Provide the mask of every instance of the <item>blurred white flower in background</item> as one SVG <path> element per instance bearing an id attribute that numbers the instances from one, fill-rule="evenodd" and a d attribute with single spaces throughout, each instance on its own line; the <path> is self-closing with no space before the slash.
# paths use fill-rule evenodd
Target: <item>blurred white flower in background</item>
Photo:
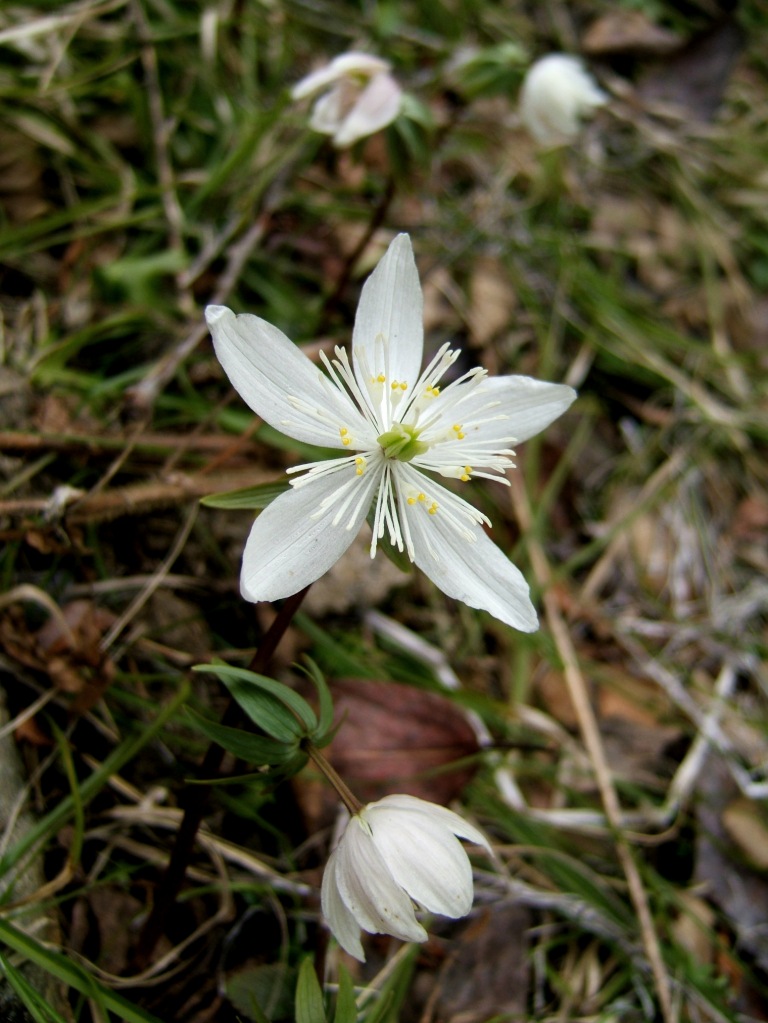
<path id="1" fill-rule="evenodd" d="M 445 343 L 423 369 L 423 297 L 409 236 L 402 234 L 395 239 L 362 290 L 352 337 L 352 358 L 338 346 L 333 361 L 321 354 L 327 376 L 275 326 L 251 314 L 235 314 L 224 306 L 207 306 L 206 316 L 218 358 L 230 380 L 247 404 L 274 428 L 298 440 L 337 449 L 340 456 L 295 467 L 288 471 L 304 473 L 257 516 L 242 557 L 241 592 L 250 601 L 277 600 L 297 592 L 324 574 L 350 546 L 372 508 L 373 514 L 372 558 L 384 534 L 445 593 L 522 631 L 534 632 L 539 624 L 522 574 L 484 532 L 489 519 L 460 495 L 436 482 L 435 475 L 468 484 L 478 477 L 508 484 L 504 474 L 514 467 L 512 445 L 538 434 L 569 407 L 576 395 L 570 387 L 515 375 L 490 378 L 483 368 L 472 369 L 445 383 L 442 379 L 461 353 Z"/>
<path id="2" fill-rule="evenodd" d="M 400 110 L 402 98 L 402 89 L 389 72 L 390 64 L 382 59 L 363 53 L 351 52 L 336 57 L 331 63 L 300 80 L 293 88 L 291 94 L 296 101 L 323 93 L 315 102 L 309 124 L 314 131 L 331 136 L 335 147 L 344 148 L 384 128 L 396 118 Z"/>
<path id="3" fill-rule="evenodd" d="M 589 116 L 599 107 L 605 104 L 609 97 L 599 88 L 591 75 L 587 72 L 578 58 L 563 54 L 550 54 L 535 62 L 527 72 L 522 86 L 520 100 L 520 115 L 525 126 L 536 141 L 544 146 L 552 147 L 573 142 L 580 132 L 582 119 Z"/>
<path id="4" fill-rule="evenodd" d="M 364 807 L 351 818 L 338 845 L 330 857 L 323 876 L 321 896 L 323 914 L 341 947 L 361 962 L 365 959 L 360 938 L 360 929 L 373 933 L 389 934 L 404 941 L 423 942 L 429 935 L 416 918 L 414 903 L 425 910 L 455 919 L 469 914 L 473 899 L 473 882 L 471 865 L 459 837 L 492 850 L 480 831 L 451 810 L 409 795 L 391 795 Z"/>

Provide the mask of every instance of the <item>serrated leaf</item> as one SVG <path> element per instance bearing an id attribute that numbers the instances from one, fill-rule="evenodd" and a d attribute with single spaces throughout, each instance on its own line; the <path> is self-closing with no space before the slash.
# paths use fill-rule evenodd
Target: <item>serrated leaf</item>
<path id="1" fill-rule="evenodd" d="M 295 738 L 290 744 L 271 738 L 251 734 L 243 730 L 223 725 L 206 718 L 191 708 L 186 708 L 199 730 L 209 739 L 248 763 L 263 765 L 274 765 L 286 763 L 296 752 Z"/>
<path id="2" fill-rule="evenodd" d="M 286 480 L 256 485 L 250 487 L 209 495 L 201 499 L 200 503 L 208 507 L 233 510 L 262 510 L 276 498 L 287 491 L 290 487 L 290 481 Z"/>
<path id="3" fill-rule="evenodd" d="M 311 958 L 306 957 L 301 964 L 296 990 L 295 1001 L 296 1023 L 326 1023 L 326 1017 L 324 1008 L 322 991 Z"/>

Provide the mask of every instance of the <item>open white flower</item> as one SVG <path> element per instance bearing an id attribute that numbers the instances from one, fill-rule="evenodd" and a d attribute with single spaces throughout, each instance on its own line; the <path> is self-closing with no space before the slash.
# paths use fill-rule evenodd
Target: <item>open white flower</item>
<path id="1" fill-rule="evenodd" d="M 382 129 L 395 120 L 400 110 L 402 95 L 401 87 L 389 73 L 390 65 L 382 59 L 363 53 L 350 52 L 337 57 L 327 66 L 305 77 L 294 86 L 291 93 L 293 99 L 297 100 L 323 93 L 314 104 L 309 126 L 317 132 L 331 136 L 336 147 L 343 148 Z"/>
<path id="2" fill-rule="evenodd" d="M 513 464 L 512 444 L 537 434 L 569 406 L 576 394 L 569 386 L 541 382 L 520 375 L 490 379 L 480 367 L 466 372 L 441 389 L 438 382 L 461 354 L 445 344 L 423 370 L 422 294 L 409 236 L 401 234 L 394 241 L 363 288 L 353 331 L 352 358 L 337 346 L 333 362 L 320 353 L 329 375 L 322 373 L 279 329 L 252 314 L 236 315 L 223 306 L 208 306 L 206 313 L 217 356 L 235 388 L 254 411 L 275 428 L 298 440 L 340 449 L 342 456 L 293 468 L 304 475 L 292 481 L 292 490 L 278 497 L 257 517 L 245 548 L 241 579 L 242 596 L 251 601 L 280 599 L 298 591 L 326 572 L 347 551 L 373 504 L 372 558 L 384 534 L 446 594 L 524 631 L 534 631 L 538 624 L 524 577 L 484 533 L 488 518 L 426 472 L 467 483 L 477 477 L 507 482 L 503 475 Z"/>
<path id="3" fill-rule="evenodd" d="M 579 134 L 582 119 L 607 102 L 608 97 L 597 85 L 578 58 L 563 54 L 550 54 L 536 61 L 527 72 L 522 87 L 520 99 L 520 113 L 524 124 L 536 141 L 545 146 L 557 146 L 574 141 Z"/>
<path id="4" fill-rule="evenodd" d="M 404 941 L 424 942 L 429 936 L 415 916 L 414 902 L 424 910 L 452 918 L 464 917 L 471 909 L 473 898 L 472 866 L 458 837 L 491 849 L 483 834 L 452 811 L 409 795 L 391 795 L 366 806 L 351 818 L 339 843 L 330 857 L 323 876 L 321 895 L 322 911 L 336 939 L 347 952 L 363 962 L 365 958 L 360 939 L 360 929 L 373 933 L 390 934 Z"/>

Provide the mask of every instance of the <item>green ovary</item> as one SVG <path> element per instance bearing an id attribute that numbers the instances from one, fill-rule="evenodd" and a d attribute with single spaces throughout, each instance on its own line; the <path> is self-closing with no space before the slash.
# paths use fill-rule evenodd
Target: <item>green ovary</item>
<path id="1" fill-rule="evenodd" d="M 399 424 L 395 424 L 392 428 L 379 436 L 377 441 L 387 458 L 408 462 L 420 454 L 424 453 L 429 449 L 429 445 L 418 440 L 419 432 L 414 428 Z"/>

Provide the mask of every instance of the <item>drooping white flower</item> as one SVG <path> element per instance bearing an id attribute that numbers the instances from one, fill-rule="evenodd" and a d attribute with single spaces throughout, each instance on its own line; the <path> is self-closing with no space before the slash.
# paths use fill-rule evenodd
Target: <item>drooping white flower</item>
<path id="1" fill-rule="evenodd" d="M 464 499 L 437 482 L 434 475 L 467 483 L 481 477 L 507 483 L 503 474 L 514 465 L 512 445 L 541 431 L 570 405 L 576 394 L 569 386 L 541 382 L 522 376 L 491 378 L 480 368 L 467 371 L 441 389 L 440 380 L 461 353 L 445 344 L 423 370 L 422 294 L 409 236 L 401 234 L 393 242 L 362 290 L 352 336 L 352 359 L 338 346 L 332 361 L 321 353 L 327 376 L 277 328 L 252 314 L 235 314 L 221 305 L 205 309 L 217 356 L 234 387 L 253 410 L 275 428 L 300 441 L 340 449 L 340 457 L 295 467 L 291 490 L 270 503 L 254 523 L 243 555 L 241 594 L 250 601 L 275 600 L 299 591 L 327 571 L 346 551 L 373 506 L 372 558 L 384 535 L 448 595 L 524 631 L 534 631 L 538 624 L 523 575 L 490 540 L 482 526 L 490 521 Z"/>
<path id="2" fill-rule="evenodd" d="M 409 795 L 391 795 L 366 806 L 350 819 L 339 843 L 330 857 L 323 876 L 321 895 L 322 911 L 336 939 L 347 952 L 363 962 L 365 958 L 360 939 L 360 929 L 373 933 L 390 934 L 404 941 L 424 942 L 429 936 L 416 917 L 414 903 L 425 910 L 455 919 L 469 914 L 473 899 L 473 881 L 471 864 L 459 838 L 490 848 L 485 838 L 478 830 L 452 811 Z"/>
<path id="3" fill-rule="evenodd" d="M 298 100 L 322 93 L 316 101 L 310 119 L 310 127 L 317 132 L 331 136 L 336 147 L 341 148 L 349 147 L 355 142 L 380 130 L 395 120 L 399 112 L 402 99 L 402 89 L 390 73 L 390 65 L 382 59 L 363 53 L 350 52 L 334 59 L 331 63 L 300 80 L 292 89 L 292 99 Z"/>
<path id="4" fill-rule="evenodd" d="M 520 114 L 523 122 L 536 141 L 545 146 L 557 146 L 573 142 L 579 134 L 582 119 L 607 102 L 608 97 L 597 85 L 578 58 L 563 54 L 550 54 L 536 61 L 527 72 L 522 86 L 520 100 Z"/>

